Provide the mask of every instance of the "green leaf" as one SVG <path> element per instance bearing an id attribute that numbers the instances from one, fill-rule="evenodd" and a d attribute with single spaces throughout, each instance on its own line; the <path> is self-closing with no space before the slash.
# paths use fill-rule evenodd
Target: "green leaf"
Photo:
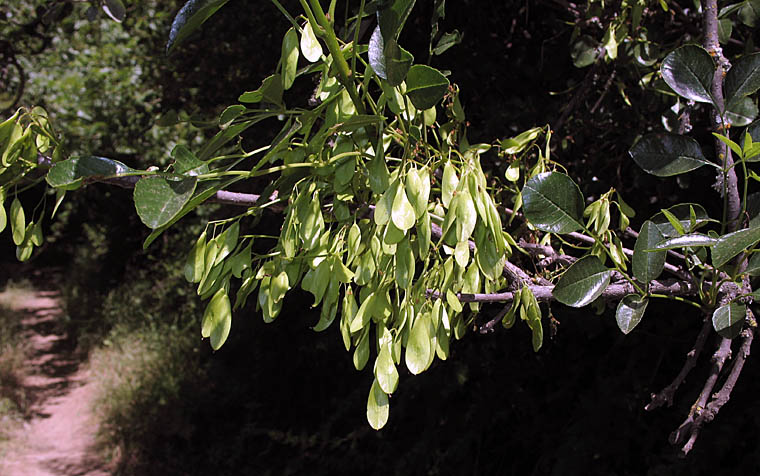
<path id="1" fill-rule="evenodd" d="M 629 153 L 639 167 L 651 174 L 660 177 L 672 176 L 688 172 L 705 165 L 717 166 L 705 158 L 699 145 L 694 139 L 681 135 L 665 133 L 647 134 L 642 138 L 630 149 Z"/>
<path id="2" fill-rule="evenodd" d="M 386 425 L 389 415 L 389 400 L 387 394 L 384 393 L 376 378 L 372 384 L 369 394 L 367 405 L 367 418 L 370 425 L 373 429 L 378 430 L 382 428 Z"/>
<path id="3" fill-rule="evenodd" d="M 597 48 L 599 47 L 599 43 L 595 40 L 587 35 L 584 35 L 579 37 L 571 47 L 571 52 L 570 52 L 573 63 L 576 68 L 583 68 L 592 64 L 597 60 Z"/>
<path id="4" fill-rule="evenodd" d="M 222 7 L 229 1 L 227 0 L 188 0 L 180 10 L 175 17 L 172 23 L 168 41 L 166 47 L 167 54 L 171 52 L 177 45 L 181 43 Z"/>
<path id="5" fill-rule="evenodd" d="M 721 134 L 713 132 L 712 135 L 728 146 L 737 156 L 741 157 L 743 154 L 742 149 L 737 143 L 733 141 L 729 138 Z"/>
<path id="6" fill-rule="evenodd" d="M 126 9 L 124 5 L 121 0 L 104 0 L 104 3 L 102 7 L 104 11 L 110 18 L 119 23 L 123 21 L 126 15 Z"/>
<path id="7" fill-rule="evenodd" d="M 667 239 L 660 242 L 654 247 L 649 250 L 667 250 L 688 247 L 712 247 L 717 241 L 717 239 L 700 233 L 693 233 Z"/>
<path id="8" fill-rule="evenodd" d="M 229 126 L 235 119 L 241 115 L 246 112 L 247 108 L 245 106 L 237 104 L 238 105 L 232 105 L 228 107 L 224 110 L 220 116 L 219 121 L 220 127 L 225 128 Z"/>
<path id="9" fill-rule="evenodd" d="M 746 306 L 738 303 L 734 302 L 720 307 L 715 310 L 712 317 L 713 326 L 718 334 L 725 338 L 732 339 L 739 335 L 743 326 L 746 315 Z"/>
<path id="10" fill-rule="evenodd" d="M 182 209 L 192 197 L 198 180 L 194 177 L 177 180 L 156 176 L 144 178 L 137 182 L 134 191 L 134 199 L 137 212 L 144 224 L 152 229 L 156 229 L 170 222 Z"/>
<path id="11" fill-rule="evenodd" d="M 238 97 L 238 101 L 245 103 L 256 103 L 263 102 L 278 105 L 282 105 L 283 87 L 283 81 L 280 74 L 273 74 L 264 79 L 261 86 L 257 90 L 246 92 Z"/>
<path id="12" fill-rule="evenodd" d="M 443 34 L 431 52 L 435 55 L 440 55 L 455 45 L 460 44 L 463 38 L 463 34 L 455 29 L 454 31 L 445 33 Z"/>
<path id="13" fill-rule="evenodd" d="M 664 237 L 674 237 L 679 236 L 684 233 L 691 233 L 701 226 L 712 221 L 708 216 L 706 211 L 701 205 L 692 203 L 684 203 L 673 206 L 667 209 L 671 216 L 676 218 L 684 231 L 682 232 L 674 227 L 669 218 L 663 211 L 657 213 L 650 219 Z M 691 215 L 692 209 L 694 212 L 694 222 L 692 225 L 692 219 Z"/>
<path id="14" fill-rule="evenodd" d="M 416 375 L 422 372 L 426 369 L 431 353 L 435 350 L 430 347 L 431 341 L 430 329 L 428 313 L 423 313 L 418 315 L 412 327 L 406 349 L 405 358 L 406 365 L 410 372 Z"/>
<path id="15" fill-rule="evenodd" d="M 376 359 L 374 369 L 375 376 L 380 387 L 385 394 L 392 394 L 396 389 L 398 384 L 399 376 L 391 354 L 390 345 L 383 345 L 380 350 Z"/>
<path id="16" fill-rule="evenodd" d="M 134 171 L 121 162 L 101 157 L 91 156 L 84 156 L 80 157 L 73 157 L 67 160 L 60 162 L 54 164 L 48 173 L 46 179 L 50 186 L 56 188 L 62 188 L 65 190 L 74 190 L 82 186 L 84 178 L 89 178 L 91 177 L 95 179 L 114 176 Z"/>
<path id="17" fill-rule="evenodd" d="M 686 45 L 675 50 L 666 56 L 661 67 L 661 74 L 666 83 L 680 96 L 697 102 L 714 103 L 711 93 L 712 80 L 715 69 L 715 64 L 712 58 L 704 48 L 696 45 Z"/>
<path id="18" fill-rule="evenodd" d="M 218 350 L 225 342 L 229 334 L 231 326 L 231 308 L 229 298 L 225 289 L 221 288 L 215 294 L 207 306 L 203 318 L 201 330 L 202 337 L 210 337 L 210 342 L 213 349 Z"/>
<path id="19" fill-rule="evenodd" d="M 397 284 L 400 289 L 410 289 L 415 272 L 415 264 L 414 255 L 408 239 L 405 238 L 399 242 L 396 251 L 396 260 L 395 279 Z"/>
<path id="20" fill-rule="evenodd" d="M 716 267 L 721 267 L 737 255 L 742 252 L 751 248 L 760 241 L 760 226 L 754 228 L 744 229 L 729 233 L 720 237 L 712 248 L 711 252 L 712 256 L 712 264 Z"/>
<path id="21" fill-rule="evenodd" d="M 727 117 L 732 126 L 737 127 L 746 126 L 758 117 L 758 107 L 752 99 L 748 97 L 742 97 L 729 106 L 729 108 L 726 112 Z"/>
<path id="22" fill-rule="evenodd" d="M 204 231 L 197 240 L 190 253 L 188 254 L 184 268 L 184 275 L 187 281 L 193 283 L 199 283 L 202 278 L 205 268 L 206 233 L 205 229 Z"/>
<path id="23" fill-rule="evenodd" d="M 286 33 L 283 38 L 281 55 L 282 71 L 283 89 L 288 90 L 292 85 L 296 76 L 299 54 L 299 45 L 298 34 L 292 26 Z"/>
<path id="24" fill-rule="evenodd" d="M 531 224 L 540 230 L 553 233 L 570 233 L 582 229 L 583 197 L 578 187 L 572 179 L 566 175 L 558 172 L 546 172 L 535 176 L 528 180 L 521 193 L 523 200 L 523 210 L 526 217 Z"/>
<path id="25" fill-rule="evenodd" d="M 369 163 L 367 168 L 369 173 L 369 181 L 372 192 L 376 194 L 383 194 L 388 188 L 390 175 L 381 149 L 379 150 L 374 158 Z"/>
<path id="26" fill-rule="evenodd" d="M 7 225 L 7 216 L 4 203 L 3 204 L 1 200 L 0 203 L 0 232 L 4 231 L 4 230 Z"/>
<path id="27" fill-rule="evenodd" d="M 394 87 L 399 86 L 406 78 L 414 59 L 412 54 L 398 45 L 397 41 L 392 39 L 386 42 L 383 51 L 384 70 L 387 76 L 387 80 L 390 85 Z"/>
<path id="28" fill-rule="evenodd" d="M 379 28 L 381 29 L 382 37 L 387 41 L 391 39 L 397 39 L 415 3 L 415 0 L 390 0 L 379 3 L 383 6 L 377 11 Z"/>
<path id="29" fill-rule="evenodd" d="M 760 276 L 760 253 L 753 253 L 750 258 L 745 272 L 752 276 Z"/>
<path id="30" fill-rule="evenodd" d="M 648 298 L 640 296 L 636 294 L 629 294 L 624 297 L 617 306 L 616 315 L 616 321 L 619 328 L 624 334 L 628 334 L 638 325 L 642 318 L 648 304 Z"/>
<path id="31" fill-rule="evenodd" d="M 25 214 L 21 203 L 17 196 L 11 202 L 10 212 L 12 235 L 13 241 L 15 245 L 20 246 L 24 241 L 26 233 L 26 225 Z"/>
<path id="32" fill-rule="evenodd" d="M 449 81 L 441 72 L 434 68 L 424 65 L 415 65 L 410 68 L 406 78 L 406 94 L 416 108 L 423 110 L 431 108 L 440 102 L 448 90 L 449 85 Z"/>
<path id="33" fill-rule="evenodd" d="M 208 165 L 204 162 L 198 159 L 188 148 L 183 145 L 176 145 L 172 151 L 172 156 L 175 160 L 174 168 L 174 172 L 181 175 L 198 175 L 208 173 L 209 169 Z"/>
<path id="34" fill-rule="evenodd" d="M 654 248 L 659 243 L 663 241 L 665 237 L 661 234 L 659 229 L 651 221 L 647 220 L 642 226 L 638 237 L 634 246 L 634 253 L 632 259 L 632 270 L 635 278 L 641 282 L 646 283 L 659 277 L 664 267 L 666 259 L 667 251 L 646 252 L 645 250 Z"/>
<path id="35" fill-rule="evenodd" d="M 552 293 L 559 302 L 574 307 L 584 307 L 599 297 L 609 284 L 613 271 L 606 268 L 596 256 L 588 255 L 573 263 L 562 276 L 553 289 Z"/>
<path id="36" fill-rule="evenodd" d="M 739 17 L 742 22 L 746 25 L 750 27 L 755 27 L 757 18 L 760 17 L 760 1 L 756 0 L 746 0 L 741 3 L 741 7 L 739 11 Z"/>

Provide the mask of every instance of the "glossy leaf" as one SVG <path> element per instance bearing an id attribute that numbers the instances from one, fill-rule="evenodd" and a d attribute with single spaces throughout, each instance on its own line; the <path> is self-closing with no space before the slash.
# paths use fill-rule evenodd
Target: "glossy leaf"
<path id="1" fill-rule="evenodd" d="M 372 384 L 369 395 L 367 405 L 367 419 L 371 427 L 376 430 L 383 428 L 386 424 L 389 416 L 389 400 L 387 394 L 384 393 L 377 380 L 375 379 Z"/>
<path id="2" fill-rule="evenodd" d="M 715 71 L 715 64 L 712 58 L 704 48 L 696 45 L 686 45 L 671 52 L 663 61 L 661 68 L 661 74 L 666 83 L 680 96 L 698 102 L 713 103 L 711 92 L 712 78 Z"/>
<path id="3" fill-rule="evenodd" d="M 746 315 L 746 306 L 735 302 L 719 307 L 715 310 L 712 317 L 712 321 L 713 327 L 719 335 L 725 338 L 732 339 L 739 335 L 743 326 Z"/>
<path id="4" fill-rule="evenodd" d="M 726 114 L 727 118 L 733 127 L 740 127 L 748 125 L 758 117 L 758 107 L 752 99 L 748 97 L 741 97 L 728 107 Z"/>
<path id="5" fill-rule="evenodd" d="M 712 247 L 717 241 L 717 239 L 703 234 L 693 233 L 667 239 L 660 242 L 650 250 L 665 250 L 676 249 L 686 247 Z"/>
<path id="6" fill-rule="evenodd" d="M 441 72 L 434 68 L 424 65 L 414 65 L 409 70 L 406 77 L 406 94 L 416 108 L 423 110 L 431 108 L 440 102 L 448 90 L 449 85 L 449 81 Z"/>
<path id="7" fill-rule="evenodd" d="M 119 23 L 123 21 L 126 16 L 126 9 L 124 5 L 121 0 L 105 0 L 102 7 L 104 11 L 110 18 Z"/>
<path id="8" fill-rule="evenodd" d="M 644 135 L 630 150 L 629 153 L 639 167 L 651 174 L 660 177 L 674 176 L 694 170 L 704 165 L 715 165 L 704 157 L 702 150 L 698 143 L 692 138 L 676 134 L 662 133 Z"/>
<path id="9" fill-rule="evenodd" d="M 599 297 L 609 284 L 612 274 L 612 270 L 607 269 L 596 256 L 589 255 L 573 263 L 562 276 L 553 289 L 552 293 L 559 302 L 574 307 L 584 307 Z"/>
<path id="10" fill-rule="evenodd" d="M 571 178 L 564 174 L 556 172 L 546 172 L 535 176 L 528 180 L 522 191 L 523 209 L 526 217 L 531 224 L 540 230 L 553 233 L 570 233 L 582 229 L 583 198 L 579 188 Z"/>
<path id="11" fill-rule="evenodd" d="M 720 267 L 727 263 L 738 254 L 746 250 L 751 248 L 760 241 L 760 226 L 754 228 L 744 229 L 729 233 L 720 237 L 712 248 L 711 253 L 713 266 Z"/>
<path id="12" fill-rule="evenodd" d="M 742 98 L 752 94 L 760 88 L 760 53 L 754 53 L 743 56 L 732 64 L 724 79 L 725 102 L 728 107 L 737 102 Z"/>
<path id="13" fill-rule="evenodd" d="M 157 176 L 143 178 L 137 182 L 134 191 L 134 201 L 137 212 L 144 224 L 153 230 L 168 223 L 178 214 L 193 195 L 197 182 L 195 176 L 180 180 L 169 179 Z"/>
<path id="14" fill-rule="evenodd" d="M 171 52 L 175 47 L 183 41 L 195 31 L 217 11 L 226 4 L 228 0 L 189 0 L 182 7 L 175 17 L 172 23 L 168 41 L 166 47 L 167 53 Z"/>
<path id="15" fill-rule="evenodd" d="M 658 251 L 650 252 L 644 251 L 653 248 L 665 238 L 660 232 L 653 222 L 646 220 L 642 226 L 634 247 L 634 253 L 632 259 L 632 269 L 634 277 L 642 283 L 646 283 L 659 277 L 664 267 L 667 251 Z"/>
<path id="16" fill-rule="evenodd" d="M 174 169 L 174 173 L 185 175 L 195 175 L 204 174 L 209 172 L 209 168 L 207 164 L 196 157 L 188 148 L 183 145 L 176 145 L 172 151 L 172 156 L 175 160 Z"/>
<path id="17" fill-rule="evenodd" d="M 648 303 L 648 298 L 635 294 L 628 294 L 618 304 L 616 312 L 616 322 L 621 331 L 625 334 L 630 333 L 640 322 L 646 310 Z"/>
<path id="18" fill-rule="evenodd" d="M 61 188 L 65 190 L 74 190 L 81 187 L 85 178 L 97 178 L 110 177 L 126 173 L 133 171 L 124 164 L 118 161 L 96 156 L 83 156 L 81 157 L 73 157 L 67 160 L 55 163 L 47 174 L 46 179 L 50 186 L 56 188 Z"/>

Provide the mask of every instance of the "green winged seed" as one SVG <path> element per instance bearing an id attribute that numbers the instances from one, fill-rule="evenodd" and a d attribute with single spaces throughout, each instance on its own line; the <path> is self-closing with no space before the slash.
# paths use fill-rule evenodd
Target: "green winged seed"
<path id="1" fill-rule="evenodd" d="M 413 227 L 416 221 L 415 211 L 408 199 L 404 186 L 398 186 L 393 202 L 391 214 L 391 218 L 395 226 L 401 230 L 405 231 Z"/>
<path id="2" fill-rule="evenodd" d="M 454 167 L 449 160 L 444 167 L 443 179 L 441 186 L 441 198 L 444 206 L 448 208 L 451 202 L 455 190 L 458 188 L 459 180 Z"/>
<path id="3" fill-rule="evenodd" d="M 387 394 L 384 393 L 377 380 L 374 380 L 371 387 L 369 394 L 367 406 L 367 418 L 370 425 L 373 429 L 378 430 L 384 427 L 388 421 L 389 413 L 389 400 Z"/>
<path id="4" fill-rule="evenodd" d="M 26 224 L 24 211 L 20 201 L 17 197 L 14 197 L 10 208 L 12 235 L 14 244 L 19 246 L 23 243 L 25 236 Z"/>

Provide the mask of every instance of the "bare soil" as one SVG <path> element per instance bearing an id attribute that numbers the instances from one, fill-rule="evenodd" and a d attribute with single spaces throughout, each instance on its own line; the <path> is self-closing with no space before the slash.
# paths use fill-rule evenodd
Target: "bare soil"
<path id="1" fill-rule="evenodd" d="M 0 473 L 4 476 L 106 476 L 110 474 L 98 456 L 95 446 L 96 427 L 90 411 L 94 391 L 85 363 L 64 331 L 60 321 L 62 313 L 57 293 L 53 291 L 39 291 L 18 305 L 18 311 L 24 313 L 22 320 L 25 339 L 29 342 L 30 350 L 23 387 L 30 400 L 28 419 L 13 434 L 6 447 L 4 459 L 0 463 Z"/>

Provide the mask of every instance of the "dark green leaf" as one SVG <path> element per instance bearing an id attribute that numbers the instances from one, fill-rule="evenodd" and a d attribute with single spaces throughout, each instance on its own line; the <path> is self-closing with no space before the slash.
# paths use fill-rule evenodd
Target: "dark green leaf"
<path id="1" fill-rule="evenodd" d="M 121 23 L 124 19 L 126 15 L 126 10 L 124 5 L 121 0 L 105 0 L 102 7 L 105 13 L 112 19 L 117 22 Z"/>
<path id="2" fill-rule="evenodd" d="M 712 248 L 712 262 L 714 267 L 721 267 L 738 254 L 754 246 L 760 239 L 760 226 L 754 228 L 744 229 L 721 236 Z"/>
<path id="3" fill-rule="evenodd" d="M 246 92 L 239 96 L 238 101 L 245 103 L 256 103 L 263 102 L 278 105 L 282 105 L 283 87 L 283 81 L 280 74 L 273 74 L 264 79 L 261 86 L 257 90 Z"/>
<path id="4" fill-rule="evenodd" d="M 399 86 L 406 78 L 414 59 L 412 54 L 399 46 L 396 40 L 389 40 L 385 43 L 384 52 L 385 71 L 387 75 L 387 80 L 390 85 L 394 87 Z"/>
<path id="5" fill-rule="evenodd" d="M 599 43 L 595 40 L 588 36 L 584 35 L 584 36 L 579 37 L 571 47 L 571 57 L 576 68 L 583 68 L 592 64 L 596 61 L 598 54 Z"/>
<path id="6" fill-rule="evenodd" d="M 659 133 L 645 135 L 630 149 L 629 153 L 636 163 L 645 171 L 655 176 L 664 177 L 676 175 L 691 171 L 705 165 L 715 165 L 705 158 L 699 145 L 695 140 L 685 136 L 666 133 Z"/>
<path id="7" fill-rule="evenodd" d="M 725 103 L 729 108 L 743 97 L 750 95 L 757 91 L 760 87 L 760 53 L 756 53 L 742 56 L 738 61 L 734 62 L 731 68 L 727 73 L 724 81 L 725 99 Z"/>
<path id="8" fill-rule="evenodd" d="M 601 295 L 608 285 L 612 275 L 612 270 L 607 269 L 596 256 L 590 255 L 577 261 L 567 269 L 555 286 L 552 293 L 559 302 L 574 307 L 582 307 L 589 304 Z"/>
<path id="9" fill-rule="evenodd" d="M 133 171 L 121 162 L 101 157 L 89 156 L 73 157 L 67 160 L 54 164 L 48 173 L 46 180 L 51 187 L 62 188 L 65 190 L 73 190 L 81 187 L 84 178 L 92 177 L 96 179 L 115 176 Z"/>
<path id="10" fill-rule="evenodd" d="M 538 229 L 553 233 L 570 233 L 582 229 L 583 197 L 578 187 L 572 179 L 564 174 L 556 172 L 547 172 L 535 176 L 528 180 L 522 191 L 523 205 L 523 210 L 528 221 Z"/>
<path id="11" fill-rule="evenodd" d="M 713 59 L 705 49 L 696 45 L 686 45 L 671 52 L 663 61 L 661 68 L 662 77 L 671 89 L 684 98 L 700 102 L 713 103 L 713 99 L 710 93 L 715 66 Z"/>
<path id="12" fill-rule="evenodd" d="M 463 36 L 464 35 L 457 30 L 444 34 L 440 39 L 435 47 L 432 51 L 434 55 L 439 55 L 443 53 L 452 47 L 462 42 Z"/>
<path id="13" fill-rule="evenodd" d="M 174 48 L 188 37 L 219 9 L 226 4 L 228 0 L 188 0 L 177 14 L 172 23 L 168 41 L 166 47 L 167 53 L 171 52 Z"/>
<path id="14" fill-rule="evenodd" d="M 732 339 L 740 334 L 746 315 L 746 306 L 735 302 L 720 307 L 714 311 L 712 318 L 713 327 L 719 335 L 725 338 Z"/>
<path id="15" fill-rule="evenodd" d="M 241 115 L 246 111 L 247 107 L 237 104 L 239 105 L 232 105 L 226 108 L 221 114 L 219 119 L 219 123 L 220 127 L 226 127 L 235 119 Z"/>
<path id="16" fill-rule="evenodd" d="M 616 315 L 616 321 L 621 331 L 626 335 L 637 326 L 641 320 L 648 304 L 648 298 L 635 294 L 629 294 L 624 297 L 617 306 Z"/>
<path id="17" fill-rule="evenodd" d="M 741 127 L 750 124 L 758 115 L 758 108 L 750 97 L 742 97 L 735 101 L 733 104 L 729 105 L 729 108 L 726 112 L 729 122 L 735 127 Z"/>
<path id="18" fill-rule="evenodd" d="M 198 180 L 194 177 L 178 180 L 155 176 L 141 179 L 136 185 L 134 191 L 134 199 L 137 212 L 144 224 L 153 229 L 158 228 L 170 222 L 182 209 L 192 196 Z"/>
<path id="19" fill-rule="evenodd" d="M 449 81 L 441 72 L 434 68 L 424 65 L 415 65 L 410 68 L 406 78 L 406 93 L 415 107 L 422 110 L 428 109 L 439 103 L 448 90 L 449 85 Z"/>
<path id="20" fill-rule="evenodd" d="M 644 250 L 655 248 L 654 247 L 665 238 L 660 232 L 653 222 L 646 220 L 642 226 L 634 247 L 634 253 L 632 259 L 632 270 L 634 275 L 640 282 L 647 283 L 652 280 L 657 278 L 663 270 L 666 259 L 666 251 L 648 252 Z"/>
<path id="21" fill-rule="evenodd" d="M 742 22 L 746 25 L 750 27 L 755 27 L 757 18 L 760 17 L 760 0 L 746 0 L 743 2 L 741 2 L 741 7 L 739 11 L 739 17 Z"/>
<path id="22" fill-rule="evenodd" d="M 391 39 L 397 39 L 399 34 L 415 3 L 415 0 L 389 0 L 383 4 L 382 8 L 378 10 L 378 22 L 382 35 L 386 42 Z"/>
<path id="23" fill-rule="evenodd" d="M 745 272 L 752 276 L 760 276 L 760 253 L 753 253 L 750 258 Z"/>
<path id="24" fill-rule="evenodd" d="M 667 250 L 688 247 L 699 247 L 704 246 L 709 247 L 714 245 L 717 241 L 717 239 L 703 234 L 693 233 L 667 239 L 660 242 L 650 250 Z"/>

